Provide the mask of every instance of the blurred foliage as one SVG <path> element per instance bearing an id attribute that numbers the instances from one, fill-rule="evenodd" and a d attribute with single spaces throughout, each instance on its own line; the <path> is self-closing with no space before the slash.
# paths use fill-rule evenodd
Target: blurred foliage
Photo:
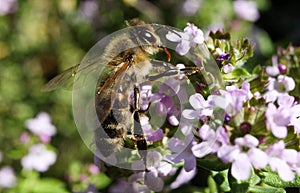
<path id="1" fill-rule="evenodd" d="M 54 0 L 50 1 L 30 0 L 18 0 L 15 12 L 0 15 L 0 144 L 0 149 L 4 155 L 2 165 L 12 165 L 16 173 L 20 173 L 22 169 L 18 159 L 24 155 L 25 151 L 17 151 L 21 145 L 19 137 L 26 130 L 24 123 L 26 119 L 34 117 L 38 113 L 42 111 L 48 112 L 52 116 L 53 124 L 58 128 L 58 133 L 51 142 L 58 150 L 57 163 L 40 176 L 57 177 L 57 181 L 46 179 L 36 181 L 39 177 L 33 173 L 23 178 L 18 186 L 23 192 L 32 181 L 41 186 L 53 187 L 53 182 L 57 186 L 54 192 L 65 192 L 64 188 L 73 189 L 72 185 L 59 189 L 64 186 L 58 180 L 65 181 L 70 169 L 75 167 L 73 162 L 79 163 L 79 166 L 93 162 L 93 156 L 79 136 L 72 117 L 71 98 L 71 91 L 62 89 L 53 92 L 43 93 L 39 91 L 45 83 L 63 70 L 80 62 L 87 51 L 99 40 L 106 35 L 124 27 L 124 20 L 137 17 L 151 23 L 161 23 L 183 29 L 187 22 L 194 23 L 208 34 L 210 30 L 222 29 L 231 33 L 232 39 L 236 39 L 240 37 L 250 37 L 257 45 L 256 52 L 265 57 L 269 57 L 274 51 L 274 45 L 267 32 L 257 26 L 252 22 L 239 19 L 235 14 L 232 0 L 198 0 L 199 9 L 192 13 L 183 9 L 188 1 L 156 0 L 152 1 L 140 0 L 125 0 L 121 1 L 103 0 Z M 271 2 L 267 0 L 256 0 L 259 11 L 266 11 L 271 6 Z M 27 192 L 39 192 L 38 187 L 36 191 L 32 190 Z M 106 184 L 98 186 L 105 187 Z"/>

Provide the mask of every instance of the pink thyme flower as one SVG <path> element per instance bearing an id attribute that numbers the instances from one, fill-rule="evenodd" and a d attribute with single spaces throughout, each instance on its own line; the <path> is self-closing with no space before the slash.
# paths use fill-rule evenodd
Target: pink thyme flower
<path id="1" fill-rule="evenodd" d="M 235 115 L 242 109 L 245 102 L 250 100 L 253 96 L 253 95 L 250 90 L 250 85 L 247 81 L 242 83 L 242 89 L 237 86 L 228 86 L 226 87 L 226 91 L 222 90 L 220 90 L 221 95 L 211 95 L 207 98 L 211 106 L 215 107 L 219 107 L 225 110 L 225 113 L 230 116 L 234 116 Z"/>
<path id="2" fill-rule="evenodd" d="M 13 169 L 9 166 L 5 166 L 0 169 L 0 188 L 11 188 L 15 186 L 16 184 L 17 178 L 14 173 Z"/>
<path id="3" fill-rule="evenodd" d="M 181 55 L 183 55 L 187 54 L 191 47 L 195 46 L 198 44 L 202 44 L 204 41 L 204 36 L 203 32 L 199 29 L 193 24 L 188 23 L 186 29 L 185 27 L 184 32 L 178 32 L 174 33 L 169 31 L 167 35 L 166 36 L 167 39 L 173 42 L 177 42 L 179 43 L 176 48 L 176 52 Z"/>
<path id="4" fill-rule="evenodd" d="M 28 154 L 22 158 L 21 163 L 23 167 L 30 170 L 32 169 L 36 170 L 40 172 L 44 172 L 48 170 L 50 166 L 54 164 L 56 160 L 56 155 L 53 151 L 47 150 L 46 146 L 43 144 L 36 144 L 32 146 L 31 146 L 29 150 L 29 154 Z"/>
<path id="5" fill-rule="evenodd" d="M 285 145 L 283 141 L 282 140 L 278 142 L 269 147 L 267 153 L 269 157 L 269 164 L 272 171 L 278 172 L 280 178 L 285 181 L 290 181 L 294 179 L 294 174 L 292 170 L 292 166 L 297 163 L 298 159 L 298 154 L 296 150 L 290 149 L 285 149 Z"/>
<path id="6" fill-rule="evenodd" d="M 42 112 L 36 116 L 36 118 L 26 120 L 25 125 L 31 132 L 40 137 L 41 141 L 46 143 L 50 141 L 51 137 L 52 136 L 56 134 L 56 128 L 51 122 L 51 118 L 48 113 Z"/>
<path id="7" fill-rule="evenodd" d="M 188 119 L 199 119 L 203 120 L 207 118 L 207 116 L 211 116 L 213 113 L 213 109 L 209 102 L 205 100 L 201 94 L 197 93 L 191 96 L 190 97 L 189 101 L 191 105 L 194 109 L 187 109 L 183 110 L 182 114 L 183 116 L 184 117 Z"/>
<path id="8" fill-rule="evenodd" d="M 239 18 L 249 21 L 253 21 L 252 22 L 256 21 L 259 17 L 260 16 L 258 11 L 256 3 L 254 1 L 242 0 L 238 0 L 234 1 L 234 10 Z"/>
<path id="9" fill-rule="evenodd" d="M 195 156 L 199 158 L 201 158 L 209 154 L 216 153 L 221 146 L 229 142 L 229 138 L 226 132 L 224 127 L 221 126 L 217 128 L 217 131 L 213 130 L 210 126 L 205 124 L 205 125 L 202 126 L 199 131 L 199 136 L 202 140 L 203 141 L 198 144 L 194 144 L 192 148 L 192 151 Z"/>
<path id="10" fill-rule="evenodd" d="M 174 169 L 172 165 L 164 161 L 164 158 L 159 152 L 155 151 L 150 151 L 152 152 L 148 152 L 147 157 L 146 168 L 149 170 L 144 172 L 139 172 L 130 176 L 132 177 L 136 175 L 137 175 L 141 176 L 138 178 L 142 181 L 144 181 L 144 185 L 150 189 L 154 191 L 159 192 L 163 190 L 164 184 L 163 177 L 167 176 L 173 173 L 174 173 Z M 140 165 L 143 164 L 142 161 L 136 161 L 132 164 L 132 168 L 140 168 Z"/>
<path id="11" fill-rule="evenodd" d="M 250 178 L 252 167 L 257 169 L 261 169 L 267 166 L 268 162 L 268 158 L 267 154 L 258 148 L 259 141 L 253 136 L 248 134 L 241 138 L 235 138 L 235 145 L 223 145 L 218 151 L 218 157 L 223 161 L 227 163 L 232 163 L 232 167 L 231 172 L 232 176 L 239 180 L 246 180 Z M 245 149 L 249 149 L 246 152 Z"/>
<path id="12" fill-rule="evenodd" d="M 174 137 L 170 139 L 169 145 L 169 149 L 173 151 L 174 153 L 175 154 L 168 155 L 165 157 L 169 160 L 174 163 L 179 163 L 183 161 L 184 161 L 184 167 L 185 171 L 189 172 L 195 168 L 196 168 L 196 159 L 191 149 L 193 142 L 193 138 L 194 138 L 193 134 L 189 134 L 191 135 L 186 136 L 184 140 L 185 141 L 183 141 L 178 138 Z"/>
<path id="13" fill-rule="evenodd" d="M 284 138 L 287 136 L 288 130 L 287 132 L 287 127 L 290 123 L 291 119 L 291 113 L 290 108 L 285 108 L 287 107 L 280 106 L 277 108 L 273 103 L 269 103 L 265 113 L 266 119 L 266 124 L 268 129 L 271 130 L 273 135 L 278 138 Z"/>
<path id="14" fill-rule="evenodd" d="M 290 91 L 294 90 L 295 86 L 295 82 L 293 78 L 284 75 L 280 75 L 276 78 L 269 77 L 269 82 L 267 87 L 268 91 L 263 96 L 268 104 L 268 102 L 275 102 L 279 96 L 287 94 Z"/>

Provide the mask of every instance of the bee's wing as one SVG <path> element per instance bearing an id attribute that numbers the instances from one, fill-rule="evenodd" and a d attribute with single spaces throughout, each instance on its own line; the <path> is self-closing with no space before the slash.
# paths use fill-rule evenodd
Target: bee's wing
<path id="1" fill-rule="evenodd" d="M 63 72 L 52 79 L 42 88 L 42 91 L 46 92 L 47 91 L 51 91 L 61 87 L 70 82 L 75 81 L 75 76 L 76 78 L 76 87 L 79 87 L 85 84 L 85 80 L 86 76 L 88 76 L 93 75 L 93 76 L 101 74 L 106 65 L 112 58 L 110 58 L 106 59 L 104 55 L 104 54 L 106 47 L 109 43 L 109 42 L 113 40 L 114 36 L 110 37 L 108 37 L 103 39 L 93 46 L 85 56 L 81 62 L 81 63 L 74 66 L 64 71 Z"/>
<path id="2" fill-rule="evenodd" d="M 61 87 L 67 83 L 76 73 L 80 64 L 78 64 L 66 70 L 60 74 L 56 76 L 47 83 L 42 89 L 43 92 L 51 91 Z"/>
<path id="3" fill-rule="evenodd" d="M 104 78 L 105 80 L 98 90 L 98 94 L 96 96 L 96 102 L 97 102 L 96 106 L 98 117 L 101 123 L 106 119 L 114 103 L 116 97 L 115 95 L 115 91 L 116 87 L 126 84 L 126 80 L 124 84 L 123 78 L 126 74 L 130 63 L 131 62 L 127 61 L 112 75 L 108 77 L 104 76 L 100 78 L 100 83 Z"/>
<path id="4" fill-rule="evenodd" d="M 106 61 L 101 57 L 97 57 L 91 62 L 87 63 L 87 62 L 73 66 L 59 74 L 52 79 L 45 85 L 43 87 L 41 90 L 42 92 L 46 92 L 54 90 L 64 86 L 68 84 L 72 84 L 70 85 L 73 86 L 73 82 L 76 74 L 77 77 L 76 84 L 77 88 L 83 85 L 85 80 L 86 76 L 95 75 L 98 71 L 100 74 L 105 67 L 105 65 Z"/>

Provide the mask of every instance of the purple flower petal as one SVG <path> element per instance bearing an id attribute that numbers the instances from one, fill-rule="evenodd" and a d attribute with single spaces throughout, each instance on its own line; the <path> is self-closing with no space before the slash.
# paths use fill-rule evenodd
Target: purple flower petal
<path id="1" fill-rule="evenodd" d="M 190 44 L 189 41 L 183 40 L 182 40 L 180 44 L 178 44 L 175 50 L 178 54 L 183 56 L 184 55 L 188 53 L 186 52 L 188 52 L 190 48 Z"/>
<path id="2" fill-rule="evenodd" d="M 229 73 L 233 71 L 234 70 L 234 66 L 231 64 L 229 63 L 223 66 L 223 72 L 225 73 Z"/>
<path id="3" fill-rule="evenodd" d="M 229 143 L 229 138 L 228 134 L 225 129 L 224 127 L 220 126 L 217 128 L 216 135 L 217 133 L 217 141 L 221 142 L 222 145 L 225 144 Z"/>
<path id="4" fill-rule="evenodd" d="M 190 97 L 189 101 L 193 108 L 196 109 L 200 109 L 207 106 L 205 103 L 206 103 L 206 102 L 202 95 L 197 93 L 191 96 Z"/>
<path id="5" fill-rule="evenodd" d="M 267 153 L 272 156 L 280 156 L 285 149 L 285 147 L 284 140 L 283 142 L 282 140 L 270 146 L 269 147 Z"/>
<path id="6" fill-rule="evenodd" d="M 150 152 L 148 152 L 147 157 L 147 168 L 155 167 L 155 168 L 159 167 L 160 163 L 162 159 L 162 155 L 158 152 L 154 151 Z"/>
<path id="7" fill-rule="evenodd" d="M 188 172 L 183 169 L 185 168 L 183 168 L 178 175 L 174 182 L 172 182 L 171 186 L 170 184 L 171 189 L 175 189 L 181 186 L 182 185 L 187 183 L 191 181 L 189 180 L 192 180 L 196 174 L 197 170 L 195 167 L 193 170 L 192 170 Z"/>
<path id="8" fill-rule="evenodd" d="M 268 162 L 268 155 L 266 153 L 259 149 L 255 148 L 251 148 L 247 153 L 250 160 L 254 168 L 259 169 L 265 168 L 267 166 Z"/>
<path id="9" fill-rule="evenodd" d="M 272 66 L 268 66 L 266 67 L 266 71 L 267 75 L 272 76 L 277 76 L 280 72 L 278 66 L 278 58 L 277 56 L 273 56 L 272 59 Z"/>
<path id="10" fill-rule="evenodd" d="M 269 103 L 266 112 L 267 123 L 266 124 L 268 129 L 270 129 L 275 137 L 280 138 L 285 138 L 287 135 L 287 130 L 286 125 L 287 127 L 290 122 L 290 110 L 288 109 L 279 108 L 277 109 L 275 105 L 273 103 Z"/>
<path id="11" fill-rule="evenodd" d="M 180 36 L 174 33 L 169 31 L 166 35 L 166 38 L 171 41 L 174 42 L 180 42 L 181 38 Z"/>
<path id="12" fill-rule="evenodd" d="M 266 70 L 267 75 L 272 76 L 277 76 L 280 72 L 278 66 L 268 66 L 267 65 Z"/>
<path id="13" fill-rule="evenodd" d="M 289 95 L 286 93 L 286 94 L 278 96 L 277 102 L 279 106 L 291 107 L 293 104 L 295 100 L 295 99 L 294 97 Z"/>
<path id="14" fill-rule="evenodd" d="M 176 48 L 176 52 L 181 55 L 183 55 L 187 54 L 190 48 L 198 44 L 202 44 L 204 41 L 204 36 L 202 31 L 192 24 L 189 24 L 188 22 L 188 26 L 184 29 L 184 33 L 180 32 L 177 32 L 177 34 L 170 32 L 169 31 L 167 35 L 166 33 L 166 38 L 171 41 L 174 42 L 179 42 L 179 43 Z"/>
<path id="15" fill-rule="evenodd" d="M 182 114 L 184 118 L 185 117 L 187 119 L 195 119 L 199 118 L 198 113 L 197 111 L 188 109 L 184 109 L 186 110 L 183 110 Z"/>
<path id="16" fill-rule="evenodd" d="M 293 78 L 287 76 L 281 75 L 280 74 L 277 78 L 277 82 L 275 83 L 274 87 L 278 89 L 277 90 L 281 91 L 281 86 L 282 86 L 286 87 L 283 89 L 284 92 L 291 91 L 295 88 L 295 82 Z"/>
<path id="17" fill-rule="evenodd" d="M 191 154 L 187 154 L 187 155 L 184 160 L 185 161 L 184 163 L 184 167 L 185 171 L 189 172 L 193 170 L 195 167 L 196 169 L 196 158 Z"/>
<path id="18" fill-rule="evenodd" d="M 290 164 L 296 164 L 298 160 L 298 152 L 296 150 L 292 149 L 286 149 L 282 152 L 282 156 L 285 161 Z"/>
<path id="19" fill-rule="evenodd" d="M 240 154 L 240 150 L 238 146 L 237 145 L 235 146 L 228 145 L 224 145 L 219 148 L 221 149 L 219 149 L 217 154 L 220 159 L 226 163 L 231 162 Z"/>
<path id="20" fill-rule="evenodd" d="M 248 157 L 245 153 L 240 153 L 239 156 L 237 156 L 232 164 L 231 171 L 232 176 L 239 180 L 245 180 L 249 179 L 250 175 L 251 175 L 251 171 L 252 167 L 250 161 Z"/>
<path id="21" fill-rule="evenodd" d="M 194 129 L 194 126 L 190 123 L 185 122 L 181 121 L 180 126 L 181 124 L 181 132 L 186 136 L 190 135 L 190 133 L 191 135 Z"/>
<path id="22" fill-rule="evenodd" d="M 146 172 L 145 175 L 145 182 L 144 182 L 150 189 L 156 191 L 154 192 L 158 192 L 162 191 L 164 185 L 164 181 L 159 177 L 158 178 L 158 174 L 156 170 L 152 170 L 154 171 Z"/>
<path id="23" fill-rule="evenodd" d="M 169 149 L 173 151 L 174 152 L 178 152 L 182 151 L 182 150 L 185 146 L 184 142 L 179 139 L 175 137 L 174 137 L 170 139 L 169 145 Z"/>
<path id="24" fill-rule="evenodd" d="M 163 115 L 167 114 L 167 110 L 165 105 L 161 102 L 156 103 L 156 104 L 155 108 L 156 106 L 156 111 L 159 115 Z"/>
<path id="25" fill-rule="evenodd" d="M 216 133 L 215 132 L 211 127 L 210 129 L 210 126 L 206 124 L 205 124 L 200 128 L 199 133 L 199 137 L 203 140 L 208 140 L 214 138 L 215 138 Z"/>
<path id="26" fill-rule="evenodd" d="M 159 130 L 155 130 L 153 133 L 149 134 L 151 133 L 146 134 L 146 140 L 150 142 L 154 142 L 162 140 L 164 136 L 164 134 L 162 130 L 163 129 L 157 129 Z"/>
<path id="27" fill-rule="evenodd" d="M 253 136 L 249 134 L 246 135 L 242 138 L 236 138 L 235 140 L 235 144 L 242 146 L 245 146 L 250 148 L 252 147 L 256 147 L 259 143 L 258 139 Z"/>
<path id="28" fill-rule="evenodd" d="M 176 126 L 180 125 L 179 124 L 179 122 L 177 118 L 175 117 L 177 116 L 172 115 L 168 117 L 168 121 L 171 125 Z"/>
<path id="29" fill-rule="evenodd" d="M 159 174 L 163 175 L 161 176 L 166 176 L 170 174 L 173 170 L 174 169 L 172 165 L 168 163 L 162 163 L 162 165 L 158 168 Z"/>
<path id="30" fill-rule="evenodd" d="M 211 153 L 212 152 L 212 148 L 214 144 L 209 141 L 205 141 L 203 142 L 202 142 L 193 146 L 191 149 L 193 153 L 193 155 L 199 158 L 201 158 Z"/>
<path id="31" fill-rule="evenodd" d="M 172 77 L 171 77 L 167 79 L 164 83 L 159 85 L 159 87 L 158 85 L 159 93 L 162 93 L 168 95 L 170 97 L 175 96 L 180 90 L 180 82 L 179 80 Z"/>
<path id="32" fill-rule="evenodd" d="M 285 181 L 290 181 L 294 179 L 294 174 L 290 168 L 284 160 L 277 158 L 271 158 L 269 162 L 270 167 L 272 171 L 277 171 L 279 175 L 280 178 Z"/>

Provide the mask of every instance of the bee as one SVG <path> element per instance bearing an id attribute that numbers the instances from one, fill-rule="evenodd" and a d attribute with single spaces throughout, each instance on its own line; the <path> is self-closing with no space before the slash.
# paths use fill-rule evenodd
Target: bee
<path id="1" fill-rule="evenodd" d="M 106 46 L 101 57 L 101 62 L 105 67 L 98 82 L 98 87 L 95 92 L 95 107 L 99 123 L 99 127 L 95 128 L 94 136 L 94 142 L 101 155 L 107 157 L 116 152 L 121 151 L 123 147 L 129 146 L 125 141 L 134 141 L 134 147 L 138 152 L 139 157 L 145 162 L 148 147 L 147 142 L 142 130 L 140 119 L 144 112 L 140 108 L 140 92 L 139 83 L 145 82 L 154 81 L 162 77 L 184 74 L 189 75 L 197 72 L 199 68 L 189 68 L 178 70 L 171 67 L 172 65 L 168 63 L 171 57 L 169 52 L 162 42 L 160 37 L 157 33 L 158 29 L 154 29 L 152 25 L 147 24 L 139 19 L 134 19 L 125 23 L 129 28 L 129 30 L 111 39 Z M 64 84 L 80 70 L 78 64 L 55 77 L 46 84 L 43 89 L 45 91 L 56 89 Z M 156 54 L 161 51 L 163 51 L 167 54 L 168 62 L 158 61 L 151 59 L 152 55 Z M 91 63 L 83 68 L 94 68 L 96 64 Z"/>

